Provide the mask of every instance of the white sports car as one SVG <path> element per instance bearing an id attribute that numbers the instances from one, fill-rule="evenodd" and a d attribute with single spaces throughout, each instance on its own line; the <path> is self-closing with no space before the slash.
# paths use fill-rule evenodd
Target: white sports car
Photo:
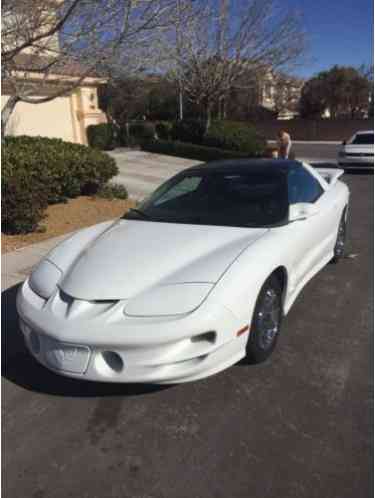
<path id="1" fill-rule="evenodd" d="M 352 138 L 348 142 L 344 141 L 338 155 L 338 162 L 340 167 L 345 168 L 374 168 L 374 133 L 373 129 L 368 131 L 360 131 L 354 134 Z"/>
<path id="2" fill-rule="evenodd" d="M 212 375 L 234 364 L 246 356 L 252 362 L 263 361 L 272 353 L 279 335 L 282 318 L 288 311 L 306 283 L 328 262 L 343 257 L 349 196 L 348 187 L 338 179 L 344 171 L 337 169 L 315 169 L 304 163 L 286 160 L 239 160 L 214 162 L 185 170 L 166 182 L 136 209 L 130 210 L 118 221 L 104 223 L 79 231 L 56 247 L 42 260 L 22 286 L 17 297 L 20 326 L 29 350 L 39 362 L 55 372 L 72 377 L 96 381 L 122 382 L 173 383 L 189 381 Z"/>

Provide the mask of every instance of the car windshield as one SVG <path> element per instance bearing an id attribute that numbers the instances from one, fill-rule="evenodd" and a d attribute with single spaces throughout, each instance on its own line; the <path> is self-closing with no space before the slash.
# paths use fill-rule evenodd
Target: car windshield
<path id="1" fill-rule="evenodd" d="M 177 175 L 162 185 L 147 199 L 134 210 L 130 210 L 123 218 L 128 219 L 176 223 L 241 227 L 267 227 L 286 222 L 288 213 L 288 199 L 286 175 L 274 170 L 268 171 L 253 171 L 240 172 L 233 170 L 232 172 L 215 170 L 211 172 L 209 168 L 205 170 L 189 171 Z"/>
<path id="2" fill-rule="evenodd" d="M 374 134 L 372 133 L 363 133 L 355 135 L 355 136 L 351 143 L 355 145 L 373 145 L 374 141 Z"/>

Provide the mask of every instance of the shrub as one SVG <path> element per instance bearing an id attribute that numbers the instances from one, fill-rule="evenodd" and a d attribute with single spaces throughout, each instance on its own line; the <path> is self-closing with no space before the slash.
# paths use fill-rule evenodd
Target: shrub
<path id="1" fill-rule="evenodd" d="M 126 147 L 135 147 L 139 145 L 140 141 L 139 139 L 133 136 L 128 135 L 126 131 L 126 127 L 124 125 L 124 127 L 120 129 L 119 142 L 121 146 Z"/>
<path id="2" fill-rule="evenodd" d="M 221 121 L 213 123 L 204 138 L 203 144 L 207 146 L 242 152 L 254 157 L 263 155 L 267 144 L 265 139 L 258 135 L 254 127 L 248 125 L 244 125 L 233 122 Z"/>
<path id="3" fill-rule="evenodd" d="M 136 123 L 130 123 L 129 130 L 130 136 L 134 137 L 142 141 L 149 141 L 155 139 L 155 125 L 150 122 L 140 122 Z"/>
<path id="4" fill-rule="evenodd" d="M 7 149 L 4 146 L 3 155 L 2 182 L 1 219 L 2 231 L 10 234 L 31 232 L 35 230 L 43 217 L 43 213 L 47 205 L 47 194 L 43 189 L 43 185 L 38 175 L 34 174 L 30 175 L 26 168 L 22 166 L 14 171 L 8 159 Z"/>
<path id="5" fill-rule="evenodd" d="M 120 145 L 127 147 L 133 147 L 145 142 L 154 140 L 155 136 L 155 127 L 154 123 L 141 121 L 143 122 L 132 122 L 126 123 L 121 127 L 120 132 Z"/>
<path id="6" fill-rule="evenodd" d="M 150 152 L 180 157 L 205 161 L 210 161 L 214 160 L 244 158 L 249 157 L 248 154 L 239 152 L 231 151 L 215 148 L 175 141 L 163 141 L 159 140 L 142 145 L 143 150 Z"/>
<path id="7" fill-rule="evenodd" d="M 171 130 L 171 138 L 178 141 L 191 143 L 194 144 L 201 144 L 205 133 L 205 125 L 202 121 L 198 120 L 181 120 L 174 123 Z"/>
<path id="8" fill-rule="evenodd" d="M 112 150 L 115 146 L 115 129 L 113 124 L 109 123 L 102 123 L 95 125 L 89 125 L 87 128 L 87 133 L 88 143 L 90 147 L 96 148 L 102 150 Z"/>
<path id="9" fill-rule="evenodd" d="M 4 230 L 14 233 L 34 230 L 43 210 L 47 204 L 62 202 L 82 194 L 91 194 L 96 192 L 111 178 L 119 172 L 113 158 L 102 152 L 82 145 L 65 142 L 59 139 L 19 136 L 21 137 L 7 137 L 4 142 L 3 150 L 2 189 L 3 194 L 2 201 Z M 26 212 L 30 209 L 30 215 Z"/>
<path id="10" fill-rule="evenodd" d="M 170 140 L 171 138 L 172 123 L 167 121 L 162 121 L 164 122 L 160 122 L 156 123 L 155 128 L 156 133 L 159 139 L 164 140 Z"/>
<path id="11" fill-rule="evenodd" d="M 113 199 L 121 199 L 126 200 L 128 197 L 128 192 L 125 186 L 121 184 L 117 183 L 108 183 L 99 189 L 95 196 L 99 197 L 104 198 L 112 200 Z"/>

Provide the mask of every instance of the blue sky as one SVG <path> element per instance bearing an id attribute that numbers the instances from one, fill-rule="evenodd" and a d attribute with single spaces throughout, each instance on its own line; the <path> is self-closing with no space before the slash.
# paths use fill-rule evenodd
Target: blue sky
<path id="1" fill-rule="evenodd" d="M 309 56 L 312 60 L 308 62 L 302 67 L 295 71 L 299 76 L 308 77 L 335 64 L 342 65 L 352 65 L 357 66 L 363 63 L 370 64 L 373 58 L 373 0 L 281 0 L 282 4 L 297 9 L 302 13 L 306 30 L 309 36 L 310 48 Z"/>

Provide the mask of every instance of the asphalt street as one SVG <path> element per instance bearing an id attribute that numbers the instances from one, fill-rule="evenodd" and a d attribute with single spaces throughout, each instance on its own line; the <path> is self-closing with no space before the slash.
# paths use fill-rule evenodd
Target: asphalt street
<path id="1" fill-rule="evenodd" d="M 284 321 L 278 348 L 267 362 L 256 366 L 241 363 L 213 377 L 193 383 L 161 388 L 144 385 L 110 385 L 81 382 L 60 377 L 39 366 L 26 351 L 16 320 L 15 303 L 16 285 L 4 291 L 2 303 L 3 401 L 3 498 L 243 498 L 347 498 L 372 496 L 373 348 L 373 175 L 345 174 L 344 180 L 351 190 L 348 256 L 337 265 L 329 264 L 308 284 Z"/>
<path id="2" fill-rule="evenodd" d="M 340 148 L 340 144 L 330 143 L 298 143 L 293 143 L 292 147 L 297 159 L 302 158 L 315 160 L 319 161 L 323 160 L 329 162 L 336 163 L 337 159 L 338 152 Z"/>

